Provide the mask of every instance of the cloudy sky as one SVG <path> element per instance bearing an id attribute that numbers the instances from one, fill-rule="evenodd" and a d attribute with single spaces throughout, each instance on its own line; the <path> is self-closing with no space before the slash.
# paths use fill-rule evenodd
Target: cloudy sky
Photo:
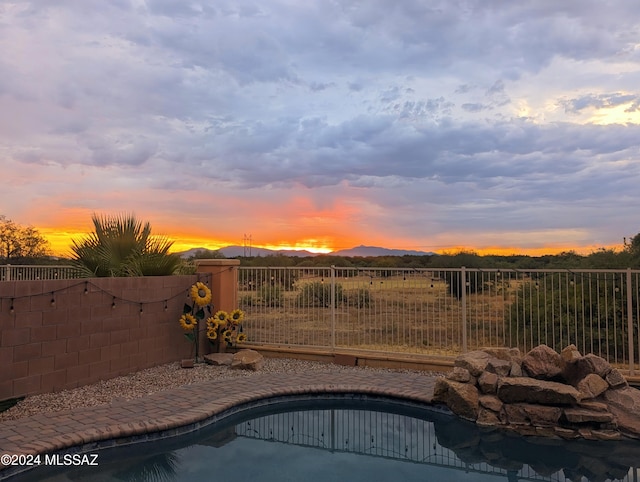
<path id="1" fill-rule="evenodd" d="M 361 244 L 440 252 L 463 246 L 481 251 L 539 253 L 571 248 L 583 252 L 617 244 L 640 231 L 640 3 L 626 0 L 404 0 L 393 2 L 386 0 L 206 0 L 3 0 L 0 5 L 0 212 L 19 224 L 36 226 L 60 252 L 68 248 L 68 237 L 91 231 L 91 214 L 133 213 L 152 224 L 154 232 L 171 236 L 178 247 L 239 245 L 250 234 L 254 246 L 289 246 L 340 249 Z"/>

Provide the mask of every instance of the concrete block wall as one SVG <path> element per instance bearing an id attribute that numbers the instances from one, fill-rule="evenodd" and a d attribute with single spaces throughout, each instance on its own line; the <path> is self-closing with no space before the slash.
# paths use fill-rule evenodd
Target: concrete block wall
<path id="1" fill-rule="evenodd" d="M 211 286 L 211 274 L 198 275 L 126 278 L 104 278 L 0 282 L 0 400 L 73 388 L 193 356 L 192 347 L 185 339 L 178 321 L 185 303 L 189 303 L 188 290 L 195 281 L 200 280 Z"/>

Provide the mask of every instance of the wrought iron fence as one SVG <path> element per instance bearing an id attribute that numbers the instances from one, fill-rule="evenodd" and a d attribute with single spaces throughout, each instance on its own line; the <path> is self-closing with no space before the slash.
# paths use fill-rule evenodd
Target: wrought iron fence
<path id="1" fill-rule="evenodd" d="M 0 281 L 33 280 L 66 279 L 73 279 L 82 277 L 81 270 L 73 266 L 64 265 L 60 266 L 44 265 L 8 265 L 0 265 Z"/>
<path id="2" fill-rule="evenodd" d="M 320 268 L 273 268 L 241 267 L 239 271 L 239 303 L 247 315 L 244 327 L 251 341 L 263 344 L 368 350 L 391 352 L 454 355 L 485 346 L 511 346 L 526 351 L 542 342 L 558 350 L 574 343 L 582 353 L 594 353 L 631 372 L 639 369 L 640 340 L 638 336 L 640 270 L 514 270 L 458 268 L 454 269 Z"/>

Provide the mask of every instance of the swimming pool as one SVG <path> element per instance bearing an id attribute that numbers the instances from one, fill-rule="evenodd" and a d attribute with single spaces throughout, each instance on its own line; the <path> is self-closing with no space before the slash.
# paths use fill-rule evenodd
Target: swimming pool
<path id="1" fill-rule="evenodd" d="M 227 481 L 294 481 L 333 480 L 366 481 L 403 480 L 476 481 L 521 480 L 581 480 L 625 480 L 636 482 L 639 476 L 640 444 L 627 442 L 565 442 L 508 436 L 480 430 L 476 425 L 459 420 L 444 412 L 396 400 L 347 397 L 299 398 L 248 406 L 207 427 L 188 435 L 100 451 L 99 466 L 69 470 L 36 469 L 10 480 L 23 481 L 98 481 L 102 480 L 183 482 L 208 480 Z"/>

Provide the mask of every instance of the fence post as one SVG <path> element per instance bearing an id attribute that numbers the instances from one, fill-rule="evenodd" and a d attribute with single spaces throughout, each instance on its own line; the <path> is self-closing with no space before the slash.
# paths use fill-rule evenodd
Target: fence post
<path id="1" fill-rule="evenodd" d="M 467 310 L 466 287 L 466 269 L 463 265 L 461 268 L 460 281 L 461 296 L 462 324 L 462 349 L 463 353 L 466 353 L 468 348 L 467 345 Z"/>
<path id="2" fill-rule="evenodd" d="M 331 267 L 331 293 L 330 297 L 331 309 L 331 347 L 332 351 L 335 351 L 335 332 L 336 310 L 336 303 L 335 288 L 336 290 L 335 275 L 336 269 L 333 264 Z"/>
<path id="3" fill-rule="evenodd" d="M 6 271 L 6 281 L 11 281 L 11 265 L 9 264 L 7 264 L 5 269 Z"/>
<path id="4" fill-rule="evenodd" d="M 627 314 L 628 336 L 629 369 L 629 373 L 632 377 L 634 374 L 635 357 L 634 352 L 633 325 L 633 302 L 632 297 L 633 293 L 632 288 L 632 275 L 631 268 L 627 268 L 626 278 L 627 290 L 626 288 L 627 304 Z"/>

